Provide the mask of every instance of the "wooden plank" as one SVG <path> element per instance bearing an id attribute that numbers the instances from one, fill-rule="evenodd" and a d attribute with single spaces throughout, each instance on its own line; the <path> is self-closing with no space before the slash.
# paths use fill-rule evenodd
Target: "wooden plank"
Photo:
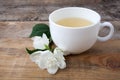
<path id="1" fill-rule="evenodd" d="M 6 21 L 8 22 L 0 22 L 0 80 L 62 80 L 60 79 L 65 80 L 119 80 L 120 78 L 120 35 L 119 36 L 120 32 L 119 25 L 120 27 L 120 21 L 112 21 L 112 22 L 115 26 L 115 33 L 112 39 L 113 40 L 111 40 L 104 42 L 96 42 L 96 43 L 92 48 L 85 52 L 81 54 L 75 55 L 71 55 L 64 57 L 66 58 L 67 68 L 62 70 L 60 70 L 56 73 L 58 74 L 52 75 L 48 74 L 46 70 L 43 70 L 39 69 L 37 65 L 30 60 L 29 56 L 26 52 L 25 49 L 26 47 L 32 49 L 32 41 L 28 36 L 30 33 L 32 29 L 33 25 L 34 25 L 37 23 L 49 23 L 46 21 L 41 22 L 37 21 L 31 22 L 30 21 L 26 22 L 12 22 Z M 108 32 L 105 29 L 104 33 Z"/>
<path id="2" fill-rule="evenodd" d="M 7 21 L 5 22 L 0 22 L 0 38 L 4 38 L 5 37 L 10 38 L 8 37 L 13 38 L 15 38 L 28 37 L 30 34 L 32 30 L 32 28 L 35 24 L 40 23 L 44 23 L 48 24 L 48 21 L 38 21 L 30 22 L 32 21 L 20 22 L 16 21 L 18 22 L 11 22 Z M 113 36 L 112 39 L 120 39 L 120 34 L 119 36 L 120 32 L 120 26 L 119 28 L 120 24 L 120 21 L 112 21 L 110 22 L 114 25 L 115 31 Z M 107 34 L 108 32 L 109 34 L 109 29 L 103 29 L 102 31 L 101 29 L 100 35 L 102 36 Z"/>
<path id="3" fill-rule="evenodd" d="M 104 80 L 119 80 L 120 78 L 120 40 L 114 40 L 108 41 L 104 43 L 100 42 L 98 42 L 89 50 L 81 54 L 77 55 L 71 55 L 66 57 L 67 67 L 67 68 L 63 70 L 59 70 L 57 74 L 56 75 L 52 75 L 48 74 L 46 70 L 42 70 L 38 68 L 36 64 L 30 61 L 29 56 L 25 51 L 25 47 L 31 48 L 32 46 L 33 45 L 28 45 L 32 43 L 30 39 L 26 38 L 16 38 L 18 39 L 10 38 L 1 38 L 0 41 L 1 42 L 0 45 L 0 80 L 38 80 L 36 79 L 42 80 L 46 79 L 59 80 L 63 79 L 64 80 Z"/>
<path id="4" fill-rule="evenodd" d="M 87 1 L 89 0 L 69 0 L 71 1 L 67 0 L 8 0 L 10 1 L 6 0 L 0 0 L 0 4 L 1 2 L 0 6 L 23 6 L 32 5 L 36 6 L 37 5 L 41 6 L 46 5 L 68 5 L 77 4 L 75 5 L 82 4 L 86 4 L 91 3 L 89 4 L 94 3 L 98 3 L 102 0 L 93 0 Z"/>
<path id="5" fill-rule="evenodd" d="M 8 0 L 10 1 L 6 0 L 0 0 L 0 21 L 41 21 L 45 20 L 44 21 L 48 20 L 48 17 L 51 12 L 57 9 L 70 6 L 84 7 L 95 10 L 96 11 L 101 15 L 103 21 L 104 20 L 120 20 L 120 4 L 119 6 L 120 0 L 108 0 L 110 1 L 104 0 L 105 1 L 97 0 L 69 0 L 71 1 L 67 0 L 62 0 L 64 1 L 58 0 L 38 0 L 40 1 L 36 0 Z M 83 5 L 81 1 L 83 1 L 84 4 Z M 89 4 L 89 2 L 92 2 L 92 4 Z M 101 3 L 96 3 L 99 2 Z M 85 3 L 86 1 L 86 5 Z"/>

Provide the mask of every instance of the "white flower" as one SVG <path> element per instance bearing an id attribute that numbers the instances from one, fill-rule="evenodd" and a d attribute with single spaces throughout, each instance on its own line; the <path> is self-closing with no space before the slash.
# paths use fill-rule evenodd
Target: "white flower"
<path id="1" fill-rule="evenodd" d="M 60 48 L 55 48 L 54 53 L 52 53 L 52 52 L 48 50 L 44 51 L 38 51 L 30 55 L 32 57 L 30 57 L 32 61 L 36 63 L 37 65 L 38 63 L 38 66 L 42 69 L 47 69 L 47 71 L 51 74 L 55 74 L 57 72 L 58 68 L 63 69 L 66 67 L 65 58 L 64 59 L 62 50 L 58 49 Z"/>
<path id="2" fill-rule="evenodd" d="M 30 59 L 37 64 L 39 63 L 40 55 L 41 55 L 41 51 L 37 51 L 35 52 L 30 55 Z"/>
<path id="3" fill-rule="evenodd" d="M 58 62 L 56 58 L 54 57 L 53 53 L 48 50 L 46 51 L 45 51 L 41 53 L 41 57 L 39 65 L 40 68 L 45 69 L 46 68 L 50 74 L 55 74 L 57 72 L 58 68 Z"/>
<path id="4" fill-rule="evenodd" d="M 32 38 L 33 42 L 33 47 L 36 49 L 45 49 L 45 45 L 48 46 L 49 44 L 49 40 L 46 35 L 47 34 L 43 34 L 42 37 L 36 36 Z"/>
<path id="5" fill-rule="evenodd" d="M 57 47 L 58 48 L 55 48 L 54 52 L 54 56 L 55 56 L 59 63 L 58 67 L 59 66 L 62 70 L 63 69 L 66 67 L 65 59 L 63 55 L 64 55 L 63 51 Z"/>

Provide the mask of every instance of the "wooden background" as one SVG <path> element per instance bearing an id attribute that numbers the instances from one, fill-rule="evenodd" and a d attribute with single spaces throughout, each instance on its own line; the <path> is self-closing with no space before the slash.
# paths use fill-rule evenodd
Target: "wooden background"
<path id="1" fill-rule="evenodd" d="M 75 6 L 82 7 L 86 7 L 94 10 L 101 14 L 102 18 L 102 20 L 111 20 L 115 21 L 116 20 L 120 20 L 120 0 L 69 0 L 71 1 L 67 0 L 0 0 L 0 20 L 3 21 L 39 21 L 44 20 L 44 21 L 48 20 L 48 15 L 53 11 L 62 7 Z"/>
<path id="2" fill-rule="evenodd" d="M 112 80 L 120 80 L 120 0 L 0 0 L 0 80 L 62 80 Z M 100 14 L 102 18 L 102 22 L 106 21 L 110 21 L 114 26 L 115 30 L 115 32 L 111 40 L 110 40 L 106 42 L 99 42 L 99 41 L 89 50 L 81 54 L 77 55 L 72 55 L 65 57 L 66 59 L 67 64 L 67 68 L 63 70 L 59 70 L 57 74 L 56 75 L 52 75 L 48 74 L 46 70 L 42 70 L 37 67 L 37 65 L 30 60 L 28 55 L 25 50 L 26 47 L 31 48 L 32 48 L 32 41 L 27 37 L 29 36 L 33 26 L 37 23 L 44 23 L 48 24 L 48 17 L 51 12 L 57 9 L 64 7 L 70 7 L 68 6 L 73 6 L 84 7 L 92 9 L 96 11 Z M 100 32 L 100 35 L 105 35 L 110 31 L 107 29 L 105 29 Z"/>

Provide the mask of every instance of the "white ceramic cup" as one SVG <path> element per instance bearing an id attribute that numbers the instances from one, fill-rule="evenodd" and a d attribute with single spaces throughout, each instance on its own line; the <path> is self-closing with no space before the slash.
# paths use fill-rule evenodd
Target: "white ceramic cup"
<path id="1" fill-rule="evenodd" d="M 49 15 L 49 19 L 50 31 L 53 41 L 56 45 L 57 46 L 63 50 L 64 51 L 70 52 L 70 53 L 74 54 L 83 52 L 87 50 L 93 46 L 96 41 L 97 40 L 101 41 L 105 41 L 109 40 L 112 36 L 114 32 L 114 28 L 112 24 L 109 22 L 107 22 L 101 23 L 101 19 L 100 15 L 96 12 L 92 10 L 86 8 L 78 7 L 65 7 L 67 8 L 62 8 L 54 11 Z M 86 19 L 92 22 L 93 22 L 93 24 L 88 26 L 82 27 L 67 27 L 60 25 L 56 24 L 55 22 L 61 19 L 65 18 L 69 18 L 70 17 L 78 17 Z M 110 30 L 108 35 L 103 37 L 98 36 L 98 34 L 100 30 L 101 29 L 105 27 L 108 27 Z"/>

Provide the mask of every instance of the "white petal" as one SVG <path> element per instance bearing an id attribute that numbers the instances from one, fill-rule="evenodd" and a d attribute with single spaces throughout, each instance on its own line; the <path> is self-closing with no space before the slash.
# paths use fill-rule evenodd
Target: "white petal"
<path id="1" fill-rule="evenodd" d="M 58 67 L 59 65 L 60 69 L 64 69 L 66 66 L 65 59 L 63 55 L 64 54 L 62 50 L 58 48 L 55 48 L 54 52 L 54 56 L 55 56 L 58 62 Z"/>
<path id="2" fill-rule="evenodd" d="M 36 49 L 44 49 L 45 48 L 44 45 L 42 38 L 38 36 L 36 36 L 32 38 L 33 42 L 33 47 Z"/>
<path id="3" fill-rule="evenodd" d="M 33 41 L 38 41 L 42 38 L 39 36 L 35 36 L 31 38 Z"/>
<path id="4" fill-rule="evenodd" d="M 47 50 L 46 51 L 42 51 L 41 53 L 41 57 L 47 58 L 48 57 L 53 55 L 53 53 L 51 51 Z"/>
<path id="5" fill-rule="evenodd" d="M 49 40 L 46 35 L 46 34 L 43 33 L 42 38 L 44 40 L 44 44 L 47 45 L 49 44 Z"/>
<path id="6" fill-rule="evenodd" d="M 43 59 L 44 61 L 41 60 L 41 62 L 44 62 L 44 64 L 50 74 L 55 74 L 57 71 L 58 70 L 58 66 L 57 67 L 58 63 L 52 52 L 48 50 L 41 53 L 41 57 L 43 57 L 41 59 L 44 58 L 44 59 Z M 44 61 L 45 61 L 45 62 Z"/>
<path id="7" fill-rule="evenodd" d="M 43 34 L 42 37 L 36 36 L 32 38 L 33 42 L 33 47 L 36 49 L 45 49 L 45 45 L 49 45 L 49 40 L 46 35 L 47 34 Z"/>
<path id="8" fill-rule="evenodd" d="M 54 54 L 62 53 L 60 54 L 63 55 L 64 54 L 62 50 L 60 48 L 56 47 L 54 50 Z"/>
<path id="9" fill-rule="evenodd" d="M 45 59 L 41 58 L 38 64 L 38 65 L 41 69 L 45 69 L 46 68 L 46 64 L 44 63 L 46 63 Z"/>
<path id="10" fill-rule="evenodd" d="M 55 48 L 54 52 L 54 56 L 59 60 L 65 60 L 64 56 L 62 55 L 64 54 L 62 50 L 58 48 Z"/>
<path id="11" fill-rule="evenodd" d="M 59 65 L 58 65 L 60 69 L 62 69 L 66 68 L 66 64 L 64 60 L 60 60 L 62 61 L 59 61 Z"/>
<path id="12" fill-rule="evenodd" d="M 47 67 L 47 71 L 51 74 L 55 74 L 57 72 L 58 68 L 57 64 L 56 66 L 48 68 Z"/>
<path id="13" fill-rule="evenodd" d="M 36 62 L 40 57 L 41 51 L 37 51 L 35 52 L 30 55 L 30 59 L 34 62 Z"/>
<path id="14" fill-rule="evenodd" d="M 38 66 L 43 69 L 47 68 L 47 65 L 46 67 L 48 57 L 49 57 L 53 54 L 48 50 L 46 51 L 42 51 L 40 56 L 41 58 L 39 60 Z"/>
<path id="15" fill-rule="evenodd" d="M 33 47 L 36 49 L 45 49 L 44 43 L 43 45 L 41 42 L 37 41 L 35 42 L 33 42 Z"/>

